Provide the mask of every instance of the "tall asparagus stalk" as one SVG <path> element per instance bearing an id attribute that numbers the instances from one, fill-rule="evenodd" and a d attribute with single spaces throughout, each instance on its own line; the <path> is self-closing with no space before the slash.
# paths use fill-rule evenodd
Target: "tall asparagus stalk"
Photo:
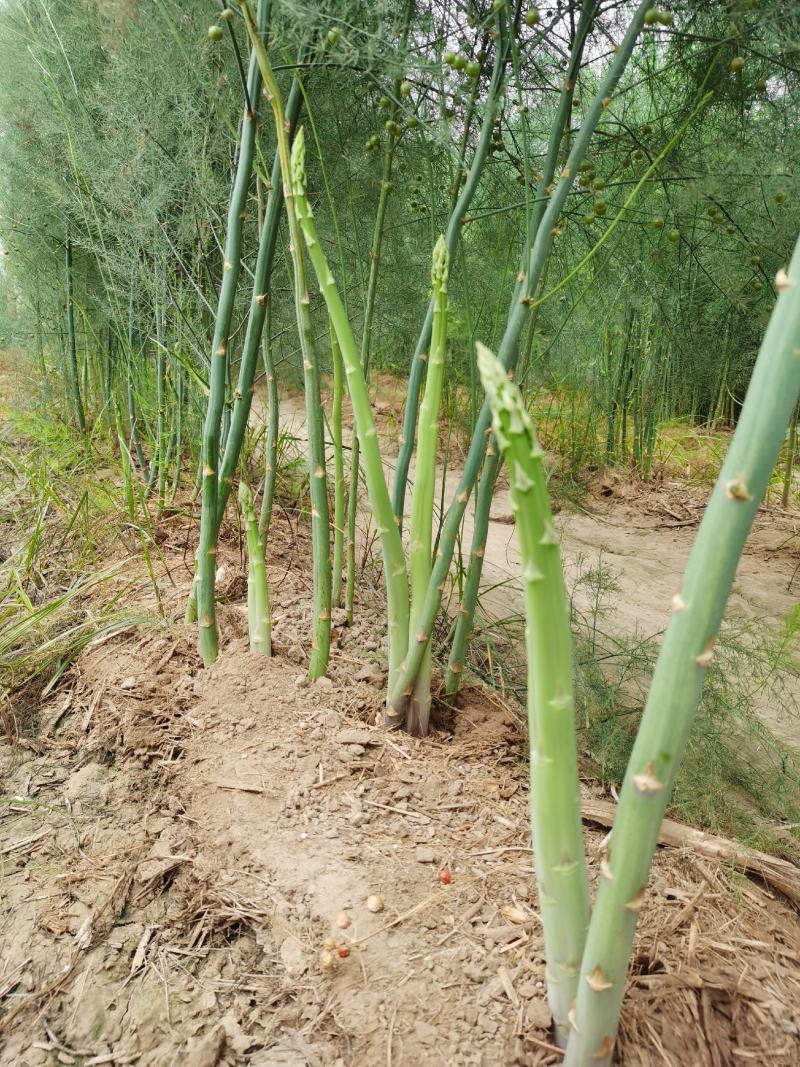
<path id="1" fill-rule="evenodd" d="M 630 58 L 647 11 L 651 5 L 650 0 L 642 0 L 586 114 L 560 178 L 553 189 L 533 240 L 529 242 L 498 354 L 506 370 L 513 370 L 516 364 L 522 330 L 527 322 L 536 289 L 549 256 L 559 217 L 606 102 L 611 96 Z M 426 651 L 426 646 L 447 580 L 459 528 L 483 458 L 491 420 L 489 402 L 485 402 L 478 417 L 460 480 L 442 526 L 439 545 L 423 607 L 418 638 L 410 646 L 401 678 L 389 695 L 388 709 L 395 716 L 402 715 Z M 596 0 L 585 0 L 581 21 L 593 18 Z"/>
<path id="2" fill-rule="evenodd" d="M 349 321 L 316 231 L 316 227 L 306 194 L 304 133 L 301 127 L 293 143 L 291 177 L 294 200 L 303 237 L 340 347 L 353 408 L 357 434 L 360 442 L 368 493 L 380 535 L 387 595 L 389 632 L 389 670 L 390 686 L 397 678 L 406 653 L 408 637 L 409 604 L 407 571 L 401 536 L 395 522 L 385 478 L 363 367 Z"/>
<path id="3" fill-rule="evenodd" d="M 210 390 L 202 438 L 202 503 L 197 565 L 196 593 L 200 651 L 207 667 L 216 660 L 218 653 L 215 588 L 217 543 L 218 537 L 220 436 L 228 373 L 228 346 L 231 322 L 241 263 L 243 221 L 250 183 L 257 127 L 255 107 L 260 94 L 261 82 L 260 67 L 252 51 L 247 80 L 247 91 L 240 135 L 238 163 L 229 205 L 222 278 L 216 311 L 211 351 Z M 253 22 L 253 30 L 258 41 L 266 23 L 270 0 L 258 0 L 258 26 Z"/>
<path id="4" fill-rule="evenodd" d="M 476 496 L 474 521 L 468 569 L 459 607 L 448 662 L 445 689 L 450 697 L 457 692 L 461 680 L 467 644 L 472 631 L 479 592 L 485 546 L 488 535 L 491 505 L 496 479 L 503 459 L 492 440 L 486 442 L 486 454 Z M 575 83 L 582 61 L 586 41 L 593 21 L 595 5 L 594 0 L 585 0 L 572 45 L 568 66 L 560 94 L 558 107 L 549 135 L 547 149 L 536 187 L 527 237 L 529 248 L 535 241 L 547 207 L 547 192 L 554 180 L 564 135 L 570 124 Z M 535 326 L 535 314 L 528 328 L 531 337 Z M 545 275 L 546 261 L 541 266 L 541 278 Z M 534 286 L 538 285 L 539 278 L 531 280 Z"/>
<path id="5" fill-rule="evenodd" d="M 456 200 L 446 229 L 445 238 L 449 258 L 453 261 L 461 239 L 462 223 L 477 190 L 488 156 L 496 116 L 503 98 L 503 90 L 509 54 L 509 42 L 504 11 L 500 10 L 496 15 L 495 59 L 490 83 L 485 101 L 483 119 L 473 158 L 462 189 Z M 419 399 L 424 369 L 424 355 L 430 343 L 434 306 L 430 301 L 412 360 L 407 390 L 401 443 L 396 462 L 393 490 L 393 504 L 396 520 L 402 528 L 409 469 L 414 450 Z"/>
<path id="6" fill-rule="evenodd" d="M 447 332 L 447 290 L 449 258 L 444 237 L 440 236 L 434 249 L 431 274 L 433 291 L 433 321 L 425 391 L 420 410 L 416 469 L 413 490 L 410 535 L 410 573 L 411 591 L 409 643 L 414 640 L 431 571 L 433 505 L 436 475 L 436 460 L 439 426 L 438 421 L 444 373 L 444 360 Z M 415 736 L 426 736 L 428 729 L 431 699 L 430 690 L 431 650 L 429 643 L 426 655 L 421 665 L 407 712 L 406 729 Z"/>
<path id="7" fill-rule="evenodd" d="M 269 299 L 270 280 L 283 206 L 280 153 L 276 151 L 271 174 L 271 186 L 259 239 L 259 246 L 254 275 L 250 307 L 234 399 L 230 428 L 220 469 L 217 520 L 221 524 L 244 440 L 253 398 L 255 374 Z M 302 105 L 302 94 L 299 79 L 294 79 L 287 101 L 285 117 L 288 127 L 288 137 L 292 137 Z"/>
<path id="8" fill-rule="evenodd" d="M 369 381 L 369 373 L 373 324 L 385 223 L 387 208 L 392 187 L 391 176 L 399 137 L 389 131 L 384 148 L 381 185 L 370 250 L 370 266 L 365 300 L 361 344 L 361 360 L 366 380 Z M 347 508 L 347 565 L 345 602 L 348 624 L 353 622 L 355 586 L 355 559 L 360 461 L 360 446 L 357 434 L 352 441 L 349 489 Z M 406 0 L 402 21 L 399 50 L 401 54 L 405 51 L 417 0 Z M 400 96 L 402 79 L 399 75 L 395 79 L 393 88 L 395 100 Z"/>
<path id="9" fill-rule="evenodd" d="M 342 596 L 342 575 L 344 548 L 345 496 L 342 409 L 344 389 L 344 370 L 341 352 L 335 330 L 331 322 L 330 327 L 331 348 L 333 372 L 333 389 L 331 419 L 331 435 L 334 453 L 334 507 L 332 603 L 335 607 L 340 607 Z"/>
<path id="10" fill-rule="evenodd" d="M 779 296 L 763 340 L 734 437 L 710 499 L 689 558 L 680 590 L 673 597 L 671 618 L 657 662 L 647 701 L 625 776 L 583 956 L 576 1008 L 565 1061 L 567 1067 L 607 1067 L 611 1062 L 636 921 L 643 902 L 661 824 L 693 720 L 723 614 L 743 547 L 773 472 L 785 434 L 800 393 L 800 239 L 787 272 L 780 271 L 776 280 Z"/>
<path id="11" fill-rule="evenodd" d="M 569 1013 L 577 990 L 578 974 L 589 917 L 589 894 L 582 835 L 573 697 L 570 613 L 540 447 L 518 387 L 509 380 L 501 363 L 486 347 L 477 344 L 478 370 L 492 410 L 495 437 L 508 463 L 513 506 L 522 561 L 526 613 L 527 687 L 530 747 L 531 825 L 545 947 L 548 997 L 560 1046 L 566 1044 L 569 1028 Z"/>
<path id="12" fill-rule="evenodd" d="M 360 356 L 365 378 L 368 382 L 371 350 L 372 333 L 386 212 L 392 187 L 391 176 L 397 140 L 393 133 L 389 133 L 384 153 L 381 185 L 370 251 L 370 266 L 364 310 L 364 317 Z M 352 445 L 347 517 L 347 570 L 345 599 L 348 623 L 352 623 L 355 591 L 355 552 L 360 460 L 360 443 L 356 434 Z"/>
<path id="13" fill-rule="evenodd" d="M 280 160 L 285 205 L 290 234 L 290 245 L 293 267 L 295 308 L 303 360 L 305 401 L 309 444 L 309 476 L 312 518 L 313 594 L 312 650 L 309 665 L 309 677 L 313 680 L 325 674 L 329 658 L 331 619 L 331 571 L 329 515 L 325 453 L 324 425 L 320 391 L 319 370 L 310 313 L 305 257 L 296 208 L 290 158 L 289 135 L 280 90 L 248 1 L 239 0 L 250 38 L 254 56 L 262 75 L 266 93 L 271 105 Z"/>
<path id="14" fill-rule="evenodd" d="M 258 521 L 253 502 L 252 494 L 247 484 L 242 480 L 239 485 L 238 497 L 246 528 L 248 563 L 248 608 L 250 647 L 252 652 L 264 655 L 271 656 L 271 630 L 268 588 L 264 551 L 264 544 L 258 529 Z"/>

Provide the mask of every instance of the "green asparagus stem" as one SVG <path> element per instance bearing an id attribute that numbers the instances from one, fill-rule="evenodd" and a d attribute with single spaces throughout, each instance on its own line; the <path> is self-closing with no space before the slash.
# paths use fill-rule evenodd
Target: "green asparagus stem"
<path id="1" fill-rule="evenodd" d="M 259 67 L 253 51 L 248 74 L 247 97 L 242 123 L 237 169 L 229 204 L 222 279 L 215 318 L 211 355 L 210 390 L 202 437 L 202 500 L 196 588 L 200 651 L 206 667 L 216 660 L 219 648 L 216 615 L 215 587 L 218 525 L 220 435 L 228 372 L 228 347 L 231 321 L 241 263 L 243 220 L 250 182 L 255 143 L 257 119 L 253 108 L 260 94 L 261 80 Z M 259 27 L 254 29 L 257 40 L 263 30 L 269 5 L 268 0 L 258 0 Z"/>
<path id="2" fill-rule="evenodd" d="M 583 958 L 576 1007 L 565 1062 L 568 1067 L 607 1067 L 611 1061 L 637 916 L 642 906 L 658 834 L 698 704 L 706 672 L 712 660 L 715 641 L 743 547 L 769 482 L 800 392 L 800 239 L 787 272 L 781 271 L 776 279 L 779 295 L 757 359 L 736 431 L 692 548 L 681 587 L 672 600 L 672 617 L 666 632 L 623 785 L 609 846 L 601 868 L 601 877 Z"/>
<path id="3" fill-rule="evenodd" d="M 334 452 L 334 525 L 332 603 L 337 607 L 341 606 L 342 592 L 342 578 L 344 543 L 345 503 L 345 489 L 342 421 L 342 406 L 344 390 L 344 370 L 340 348 L 332 322 L 330 327 L 333 374 L 333 392 L 331 418 L 331 434 Z"/>
<path id="4" fill-rule="evenodd" d="M 276 484 L 279 426 L 279 403 L 272 344 L 272 309 L 271 297 L 267 298 L 267 311 L 262 341 L 262 354 L 267 386 L 267 430 L 265 446 L 265 475 L 259 522 L 259 531 L 266 546 L 268 540 Z"/>
<path id="5" fill-rule="evenodd" d="M 270 293 L 270 281 L 283 207 L 283 192 L 281 178 L 280 152 L 276 151 L 270 179 L 271 188 L 267 201 L 264 222 L 261 230 L 250 306 L 236 389 L 230 429 L 220 467 L 218 498 L 218 526 L 221 524 L 247 429 L 253 394 L 255 373 Z M 302 105 L 302 96 L 299 80 L 294 79 L 286 105 L 286 117 L 289 139 L 293 136 Z"/>
<path id="6" fill-rule="evenodd" d="M 278 84 L 247 0 L 239 0 L 255 57 L 260 69 L 272 110 L 279 152 L 285 205 L 290 235 L 290 247 L 293 265 L 295 309 L 303 361 L 305 401 L 309 443 L 309 477 L 312 519 L 313 599 L 312 650 L 309 665 L 309 676 L 312 681 L 326 673 L 329 658 L 331 619 L 331 573 L 329 517 L 323 416 L 320 391 L 319 370 L 309 306 L 306 264 L 294 197 L 286 116 Z"/>
<path id="7" fill-rule="evenodd" d="M 551 193 L 547 206 L 524 258 L 521 281 L 517 284 L 498 355 L 506 370 L 513 370 L 518 356 L 520 337 L 528 319 L 535 292 L 550 253 L 557 224 L 581 161 L 586 153 L 607 99 L 612 95 L 627 65 L 644 22 L 645 13 L 651 5 L 650 0 L 642 0 L 585 116 L 561 176 Z M 487 434 L 490 430 L 491 416 L 487 401 L 480 412 L 455 496 L 444 519 L 439 541 L 439 550 L 434 564 L 422 614 L 420 632 L 423 638 L 411 644 L 401 678 L 389 694 L 389 708 L 397 715 L 402 715 L 426 651 L 425 645 L 441 603 L 442 592 L 446 584 L 459 528 L 485 452 Z M 586 27 L 578 32 L 578 40 L 588 32 L 596 5 L 594 0 L 586 0 L 581 18 Z"/>
<path id="8" fill-rule="evenodd" d="M 386 212 L 392 187 L 391 177 L 397 138 L 389 132 L 384 153 L 382 178 L 370 253 L 370 266 L 364 310 L 364 317 L 360 356 L 365 378 L 369 381 L 369 371 L 373 325 Z M 357 434 L 352 444 L 348 506 L 347 570 L 345 603 L 348 623 L 352 623 L 355 587 L 355 552 L 360 460 L 360 446 Z"/>
<path id="9" fill-rule="evenodd" d="M 246 527 L 248 562 L 248 608 L 250 647 L 253 653 L 271 656 L 271 629 L 268 586 L 264 553 L 264 544 L 259 533 L 257 516 L 255 510 L 251 491 L 244 481 L 240 481 L 238 497 Z"/>
<path id="10" fill-rule="evenodd" d="M 447 248 L 451 263 L 454 259 L 461 240 L 462 223 L 479 186 L 489 152 L 496 117 L 503 98 L 505 72 L 509 56 L 509 40 L 504 11 L 496 13 L 496 50 L 491 80 L 485 101 L 483 118 L 474 155 L 463 186 L 452 210 L 445 234 Z M 397 458 L 393 488 L 393 505 L 397 523 L 402 529 L 409 468 L 414 450 L 418 405 L 424 367 L 423 356 L 430 342 L 433 319 L 433 303 L 430 302 L 412 360 L 405 405 L 402 438 Z"/>
<path id="11" fill-rule="evenodd" d="M 291 177 L 298 218 L 313 267 L 333 325 L 342 355 L 362 455 L 369 497 L 378 527 L 383 557 L 388 606 L 389 636 L 389 671 L 390 683 L 397 678 L 407 650 L 409 609 L 408 582 L 404 551 L 399 531 L 395 522 L 385 478 L 364 372 L 352 330 L 323 250 L 318 239 L 313 216 L 306 196 L 304 135 L 301 127 L 293 143 Z"/>
<path id="12" fill-rule="evenodd" d="M 444 237 L 440 236 L 434 249 L 432 266 L 433 308 L 433 321 L 425 391 L 419 414 L 417 462 L 414 480 L 410 531 L 410 570 L 411 592 L 409 643 L 414 640 L 431 571 L 432 525 L 439 423 L 438 422 L 444 373 L 444 360 L 447 332 L 447 289 L 449 257 Z M 406 728 L 412 735 L 423 736 L 427 735 L 431 700 L 430 690 L 431 650 L 428 642 L 427 653 L 421 665 L 407 713 Z"/>
<path id="13" fill-rule="evenodd" d="M 526 612 L 527 687 L 529 716 L 532 837 L 545 946 L 548 996 L 559 1044 L 565 1045 L 569 1029 L 568 1016 L 576 993 L 579 969 L 589 917 L 589 893 L 583 845 L 573 699 L 570 613 L 540 447 L 517 385 L 510 382 L 500 361 L 481 344 L 476 345 L 478 368 L 492 411 L 495 437 L 508 465 L 522 563 Z"/>
<path id="14" fill-rule="evenodd" d="M 473 530 L 468 569 L 456 619 L 456 624 L 448 660 L 445 688 L 447 695 L 453 696 L 457 693 L 462 676 L 467 644 L 472 632 L 479 593 L 485 547 L 488 535 L 491 505 L 496 480 L 503 459 L 494 444 L 490 439 L 486 446 L 486 454 L 476 496 Z M 570 56 L 569 66 L 561 90 L 557 112 L 551 128 L 540 177 L 537 181 L 527 235 L 528 248 L 535 242 L 547 205 L 547 191 L 554 181 L 565 130 L 569 128 L 576 79 L 582 60 L 585 43 L 591 28 L 595 7 L 594 0 L 585 0 Z M 535 329 L 537 314 L 535 311 L 528 327 L 531 338 Z M 548 264 L 545 260 L 540 273 L 543 278 Z M 538 286 L 538 278 L 532 283 Z"/>

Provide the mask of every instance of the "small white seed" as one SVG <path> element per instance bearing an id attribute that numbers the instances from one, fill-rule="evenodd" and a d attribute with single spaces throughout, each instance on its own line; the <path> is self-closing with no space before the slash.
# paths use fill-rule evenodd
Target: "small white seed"
<path id="1" fill-rule="evenodd" d="M 367 898 L 366 906 L 369 911 L 373 913 L 378 913 L 382 911 L 384 907 L 384 904 L 380 896 L 376 895 L 372 895 Z"/>
<path id="2" fill-rule="evenodd" d="M 337 915 L 336 922 L 337 927 L 341 929 L 348 929 L 351 925 L 351 921 L 346 912 L 342 911 Z"/>

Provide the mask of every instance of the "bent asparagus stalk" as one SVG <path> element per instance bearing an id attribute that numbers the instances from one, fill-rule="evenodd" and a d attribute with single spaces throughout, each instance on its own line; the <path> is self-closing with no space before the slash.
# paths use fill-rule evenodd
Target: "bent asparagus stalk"
<path id="1" fill-rule="evenodd" d="M 517 386 L 509 380 L 500 361 L 483 344 L 476 345 L 478 369 L 492 411 L 494 435 L 508 465 L 522 563 L 526 614 L 527 694 L 529 724 L 532 838 L 541 917 L 544 933 L 548 998 L 559 1044 L 565 1046 L 569 1031 L 569 1014 L 576 993 L 590 907 L 582 833 L 572 681 L 572 645 L 569 605 L 549 500 L 542 451 Z"/>
<path id="2" fill-rule="evenodd" d="M 319 239 L 306 193 L 304 132 L 301 126 L 292 147 L 291 176 L 293 196 L 301 231 L 338 341 L 353 409 L 369 497 L 380 535 L 387 595 L 389 638 L 389 670 L 390 688 L 399 675 L 407 650 L 409 610 L 408 581 L 404 551 L 399 530 L 395 521 L 385 477 L 364 371 L 349 321 Z"/>
<path id="3" fill-rule="evenodd" d="M 250 648 L 253 653 L 271 656 L 271 630 L 268 588 L 263 542 L 260 533 L 251 491 L 245 481 L 240 481 L 238 495 L 239 502 L 245 522 L 248 559 L 248 611 Z"/>
<path id="4" fill-rule="evenodd" d="M 576 1007 L 565 1062 L 568 1067 L 607 1067 L 611 1062 L 637 917 L 642 906 L 659 831 L 691 727 L 725 607 L 746 538 L 774 470 L 787 427 L 800 394 L 800 239 L 787 272 L 781 271 L 775 281 L 780 294 L 763 341 L 735 433 L 690 554 L 681 587 L 672 599 L 672 617 L 666 632 L 622 788 L 608 850 L 601 866 L 601 878 L 582 962 Z"/>

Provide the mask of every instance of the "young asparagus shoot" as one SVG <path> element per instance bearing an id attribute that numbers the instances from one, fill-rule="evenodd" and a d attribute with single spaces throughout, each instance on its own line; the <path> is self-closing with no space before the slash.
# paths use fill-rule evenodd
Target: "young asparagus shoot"
<path id="1" fill-rule="evenodd" d="M 542 452 L 519 390 L 495 355 L 481 344 L 476 344 L 478 369 L 492 412 L 494 434 L 508 464 L 514 513 L 522 561 L 526 616 L 527 684 L 530 756 L 532 838 L 541 917 L 544 932 L 548 997 L 559 1045 L 565 1046 L 569 1031 L 569 1014 L 575 997 L 589 914 L 589 894 L 582 834 L 572 681 L 572 646 L 569 605 L 548 495 Z"/>
<path id="2" fill-rule="evenodd" d="M 763 340 L 733 439 L 692 548 L 682 583 L 672 601 L 672 616 L 663 642 L 622 789 L 583 956 L 576 1008 L 565 1061 L 567 1067 L 607 1067 L 611 1062 L 637 917 L 643 902 L 658 835 L 713 654 L 714 644 L 744 544 L 769 482 L 800 392 L 800 243 L 799 239 L 788 272 L 781 270 L 775 280 L 779 295 Z"/>
<path id="3" fill-rule="evenodd" d="M 417 461 L 414 481 L 410 533 L 410 571 L 411 593 L 409 645 L 418 639 L 417 630 L 420 612 L 430 578 L 432 546 L 432 524 L 436 475 L 436 458 L 439 426 L 438 422 L 444 374 L 447 327 L 447 286 L 449 266 L 449 256 L 444 236 L 440 236 L 434 249 L 432 262 L 433 320 L 425 391 L 419 418 Z M 431 648 L 428 641 L 426 654 L 420 669 L 407 711 L 406 728 L 412 735 L 425 736 L 428 732 L 431 698 L 430 692 Z"/>
<path id="4" fill-rule="evenodd" d="M 407 569 L 401 536 L 395 521 L 384 473 L 365 375 L 350 324 L 325 255 L 318 238 L 314 219 L 306 194 L 304 130 L 300 127 L 292 147 L 291 174 L 292 192 L 301 230 L 340 348 L 359 441 L 368 493 L 379 531 L 387 592 L 389 639 L 389 670 L 390 686 L 396 680 L 406 655 L 408 636 L 409 602 Z M 399 717 L 395 716 L 386 725 L 400 725 Z"/>
<path id="5" fill-rule="evenodd" d="M 271 629 L 268 587 L 263 540 L 259 532 L 258 522 L 251 491 L 245 482 L 241 481 L 239 485 L 238 498 L 246 529 L 246 535 L 248 562 L 248 613 L 250 646 L 252 653 L 271 656 Z"/>

